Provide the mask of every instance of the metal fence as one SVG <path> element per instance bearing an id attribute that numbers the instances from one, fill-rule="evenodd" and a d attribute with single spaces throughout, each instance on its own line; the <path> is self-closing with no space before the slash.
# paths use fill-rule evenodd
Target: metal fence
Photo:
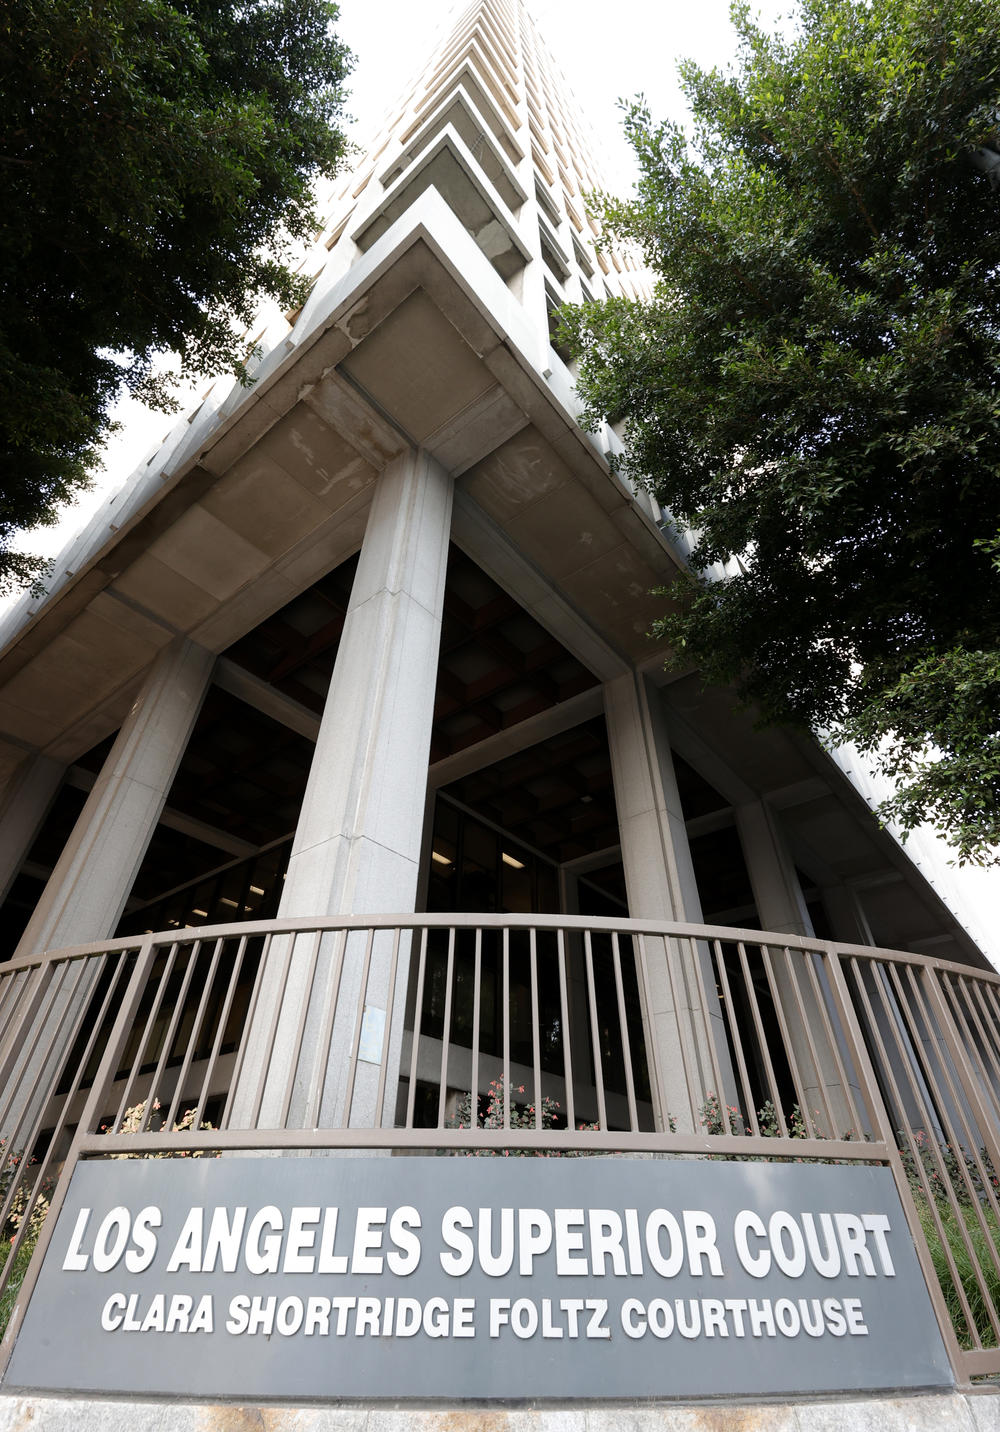
<path id="1" fill-rule="evenodd" d="M 247 923 L 113 941 L 0 965 L 0 1228 L 8 1249 L 0 1281 L 0 1311 L 8 1354 L 73 1169 L 80 1158 L 297 1150 L 569 1155 L 585 1153 L 883 1163 L 892 1168 L 959 1382 L 1000 1370 L 1000 978 L 907 954 L 725 928 L 551 916 L 415 916 Z"/>

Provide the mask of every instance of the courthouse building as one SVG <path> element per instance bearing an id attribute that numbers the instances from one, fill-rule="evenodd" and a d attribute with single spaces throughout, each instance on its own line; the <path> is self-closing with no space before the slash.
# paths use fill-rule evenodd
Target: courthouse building
<path id="1" fill-rule="evenodd" d="M 789 952 L 854 948 L 927 957 L 899 968 L 990 967 L 962 926 L 818 744 L 784 729 L 758 730 L 728 690 L 703 686 L 697 671 L 664 670 L 665 650 L 648 634 L 686 557 L 655 503 L 614 472 L 615 431 L 582 432 L 567 355 L 555 346 L 553 314 L 562 303 L 645 291 L 635 257 L 603 248 L 585 194 L 600 185 L 583 121 L 522 0 L 473 0 L 337 192 L 304 269 L 314 283 L 304 307 L 263 325 L 249 389 L 218 382 L 60 558 L 45 598 L 24 598 L 0 630 L 0 942 L 13 971 L 71 947 L 140 951 L 152 931 L 174 988 L 174 1015 L 150 997 L 135 1007 L 136 1029 L 107 1066 L 106 1118 L 119 1102 L 156 1097 L 224 1128 L 324 1128 L 338 1099 L 344 1127 L 448 1131 L 467 1093 L 486 1102 L 491 1081 L 526 1083 L 561 1107 L 551 1121 L 634 1138 L 694 1134 L 713 1097 L 731 1098 L 749 1135 L 760 1107 L 825 1102 L 810 1132 L 836 1140 L 856 1136 L 864 1116 L 839 1003 L 810 965 L 796 985 Z M 63 1151 L 78 1121 L 120 994 L 104 967 L 61 1004 L 30 1008 L 39 1058 L 8 1054 L 22 1093 L 18 1142 Z M 869 1034 L 890 1044 L 881 1086 L 893 1119 L 927 1126 L 928 1067 L 903 1088 L 924 1024 L 902 1025 L 907 985 L 856 980 Z M 392 954 L 373 938 L 286 948 L 273 931 L 366 924 L 397 929 Z M 334 997 L 358 999 L 343 1029 L 312 992 L 331 948 L 338 962 Z M 653 972 L 667 926 L 679 931 L 668 979 Z M 90 1032 L 80 1080 L 55 1065 Z M 217 983 L 230 960 L 247 958 L 226 989 Z M 221 926 L 226 938 L 198 945 L 199 930 Z"/>
<path id="2" fill-rule="evenodd" d="M 0 861 L 4 954 L 25 954 L 123 934 L 263 916 L 431 910 L 617 914 L 762 928 L 978 961 L 968 936 L 818 746 L 784 732 L 758 732 L 726 690 L 703 690 L 697 672 L 665 674 L 664 652 L 647 634 L 685 557 L 647 494 L 632 492 L 607 466 L 616 435 L 578 429 L 571 371 L 551 342 L 552 312 L 563 302 L 643 291 L 632 256 L 601 250 L 584 195 L 603 181 L 591 166 L 584 124 L 523 4 L 471 5 L 337 195 L 305 270 L 316 277 L 309 302 L 252 337 L 264 353 L 249 390 L 218 383 L 60 559 L 47 598 L 22 602 L 5 623 L 0 654 Z"/>

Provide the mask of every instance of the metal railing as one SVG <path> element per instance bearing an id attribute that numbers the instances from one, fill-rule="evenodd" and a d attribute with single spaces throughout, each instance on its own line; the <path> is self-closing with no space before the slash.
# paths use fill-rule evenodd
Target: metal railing
<path id="1" fill-rule="evenodd" d="M 882 1163 L 892 1168 L 958 1380 L 1000 1371 L 1000 977 L 903 953 L 717 927 L 550 916 L 416 916 L 271 921 L 167 932 L 60 951 L 0 965 L 0 1233 L 10 1240 L 0 1280 L 0 1312 L 8 1354 L 74 1166 L 82 1158 L 273 1150 L 644 1155 Z"/>

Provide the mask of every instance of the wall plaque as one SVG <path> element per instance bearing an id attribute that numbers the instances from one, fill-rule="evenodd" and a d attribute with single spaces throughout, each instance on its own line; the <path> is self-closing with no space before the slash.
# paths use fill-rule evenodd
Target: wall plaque
<path id="1" fill-rule="evenodd" d="M 947 1386 L 954 1380 L 891 1175 L 886 1168 L 626 1158 L 332 1157 L 90 1161 L 77 1166 L 6 1376 L 6 1388 L 254 1398 L 689 1398 Z"/>

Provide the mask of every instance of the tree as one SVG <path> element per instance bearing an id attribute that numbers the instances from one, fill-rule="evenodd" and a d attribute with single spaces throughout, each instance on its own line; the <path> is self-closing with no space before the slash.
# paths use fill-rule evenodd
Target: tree
<path id="1" fill-rule="evenodd" d="M 608 416 L 625 421 L 628 475 L 649 485 L 675 521 L 695 534 L 690 580 L 672 587 L 661 630 L 680 663 L 697 663 L 709 680 L 731 682 L 764 721 L 792 723 L 857 741 L 899 785 L 880 813 L 909 829 L 928 819 L 952 841 L 960 860 L 987 860 L 1000 839 L 1000 334 L 1000 200 L 983 171 L 996 156 L 1000 110 L 999 0 L 801 0 L 792 37 L 767 36 L 738 4 L 739 63 L 731 74 L 680 67 L 695 122 L 691 144 L 675 125 L 654 122 L 641 99 L 627 109 L 626 126 L 642 172 L 634 201 L 596 201 L 610 235 L 639 245 L 658 282 L 651 303 L 612 300 L 567 311 L 564 333 L 581 358 L 580 388 L 589 426 Z"/>
<path id="2" fill-rule="evenodd" d="M 337 126 L 350 56 L 332 31 L 338 9 L 327 0 L 9 0 L 0 19 L 0 91 L 4 96 L 0 146 L 3 210 L 0 226 L 0 590 L 35 573 L 39 564 L 9 551 L 15 530 L 54 520 L 54 507 L 85 485 L 109 426 L 109 406 L 122 390 L 169 408 L 169 388 L 152 374 L 155 355 L 175 350 L 187 376 L 240 368 L 246 354 L 245 328 L 263 296 L 293 307 L 303 300 L 304 285 L 285 265 L 293 244 L 314 231 L 310 185 L 317 172 L 332 173 L 344 154 L 345 140 Z"/>

